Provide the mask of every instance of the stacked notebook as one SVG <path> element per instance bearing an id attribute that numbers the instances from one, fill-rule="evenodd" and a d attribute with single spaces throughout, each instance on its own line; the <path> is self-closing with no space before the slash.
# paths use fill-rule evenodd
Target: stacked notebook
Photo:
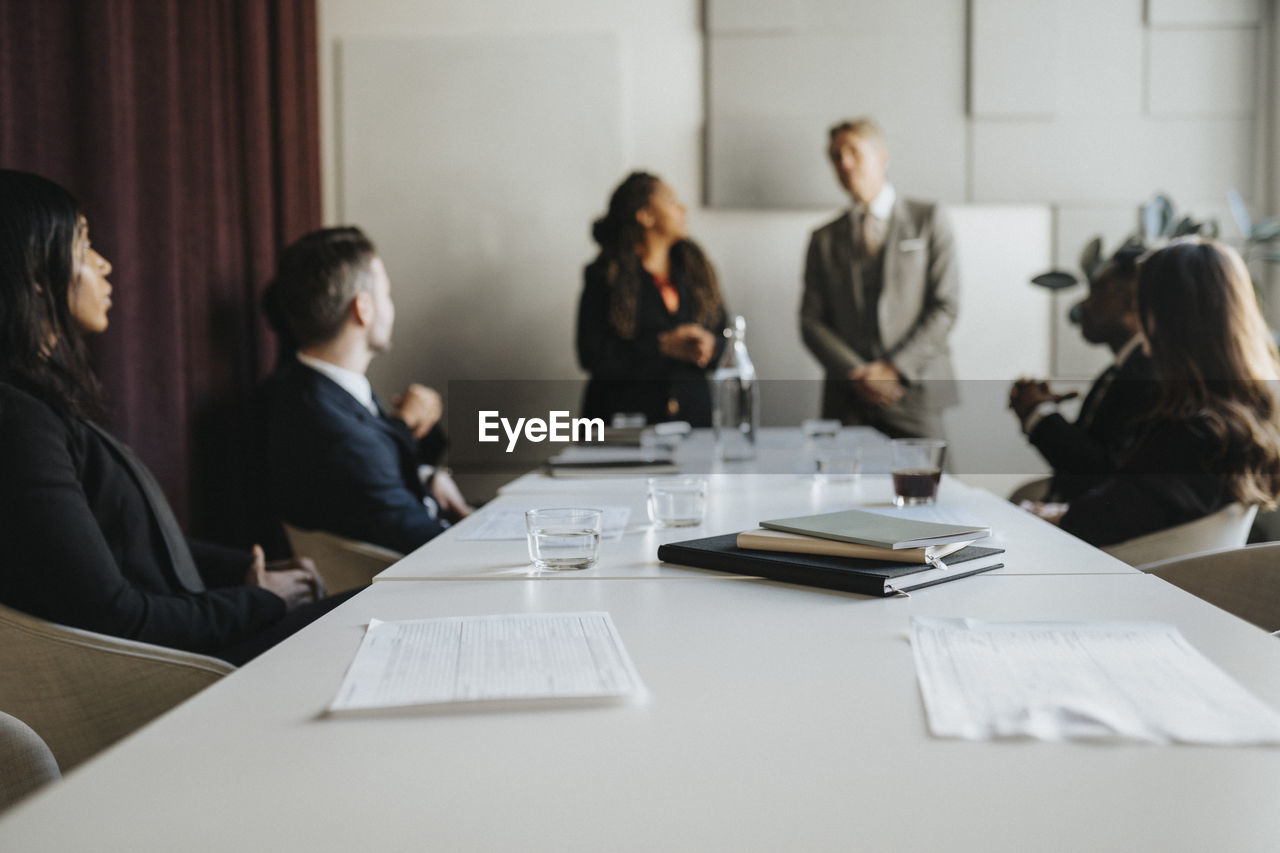
<path id="1" fill-rule="evenodd" d="M 991 535 L 988 527 L 925 522 L 854 510 L 819 515 L 763 521 L 759 530 L 661 545 L 658 552 L 659 560 L 688 566 L 884 597 L 1000 568 L 1002 549 L 972 544 Z"/>

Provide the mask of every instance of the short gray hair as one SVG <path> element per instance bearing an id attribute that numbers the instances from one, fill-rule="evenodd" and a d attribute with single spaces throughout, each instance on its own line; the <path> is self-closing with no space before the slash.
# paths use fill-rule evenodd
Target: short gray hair
<path id="1" fill-rule="evenodd" d="M 884 148 L 886 144 L 885 137 L 880 127 L 873 119 L 864 116 L 840 121 L 829 129 L 829 144 L 834 142 L 841 135 L 847 133 L 872 141 Z"/>

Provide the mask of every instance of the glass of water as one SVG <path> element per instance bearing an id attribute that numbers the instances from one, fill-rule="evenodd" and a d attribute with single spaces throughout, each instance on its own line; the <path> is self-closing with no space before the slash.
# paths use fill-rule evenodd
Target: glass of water
<path id="1" fill-rule="evenodd" d="M 687 527 L 701 524 L 705 515 L 707 504 L 707 480 L 700 477 L 674 477 L 670 478 L 653 478 L 648 480 L 648 511 L 651 520 L 661 527 Z"/>
<path id="2" fill-rule="evenodd" d="M 592 508 L 544 508 L 526 511 L 527 542 L 531 561 L 537 569 L 554 571 L 587 569 L 594 566 L 598 559 L 603 522 L 603 510 Z"/>

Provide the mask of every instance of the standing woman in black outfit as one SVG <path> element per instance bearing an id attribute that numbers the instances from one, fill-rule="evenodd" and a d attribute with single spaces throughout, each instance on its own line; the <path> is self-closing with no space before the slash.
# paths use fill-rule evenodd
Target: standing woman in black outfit
<path id="1" fill-rule="evenodd" d="M 642 413 L 648 423 L 682 419 L 695 426 L 711 426 L 711 397 L 707 379 L 725 345 L 726 312 L 713 269 L 700 248 L 687 236 L 686 209 L 670 186 L 652 174 L 635 171 L 613 192 L 606 215 L 594 223 L 593 234 L 601 253 L 586 267 L 578 317 L 577 349 L 580 365 L 592 375 L 583 398 L 583 416 L 610 419 L 614 414 Z"/>
<path id="2" fill-rule="evenodd" d="M 1073 499 L 1060 523 L 1064 529 L 1097 546 L 1109 545 L 1200 518 L 1235 502 L 1272 508 L 1280 491 L 1280 400 L 1277 395 L 1280 366 L 1276 346 L 1258 307 L 1249 274 L 1238 253 L 1224 244 L 1196 237 L 1180 239 L 1144 259 L 1138 273 L 1139 314 L 1158 385 L 1158 399 L 1128 460 L 1101 485 Z"/>
<path id="3" fill-rule="evenodd" d="M 321 600 L 323 585 L 308 559 L 267 565 L 258 547 L 253 554 L 185 540 L 156 481 L 137 457 L 98 425 L 103 409 L 99 384 L 90 367 L 82 335 L 105 332 L 112 303 L 111 264 L 90 245 L 88 224 L 72 194 L 49 180 L 23 172 L 0 170 L 0 603 L 61 624 L 243 662 L 331 607 L 340 597 Z"/>

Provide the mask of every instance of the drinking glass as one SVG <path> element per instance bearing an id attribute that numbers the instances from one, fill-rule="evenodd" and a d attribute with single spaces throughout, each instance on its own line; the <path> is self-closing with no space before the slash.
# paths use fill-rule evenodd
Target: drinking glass
<path id="1" fill-rule="evenodd" d="M 893 487 L 895 505 L 899 507 L 935 503 L 946 451 L 946 442 L 938 439 L 896 439 L 891 442 Z"/>
<path id="2" fill-rule="evenodd" d="M 648 480 L 648 511 L 651 520 L 661 527 L 687 527 L 701 524 L 706 513 L 708 484 L 704 477 L 673 477 L 669 478 L 653 478 Z"/>
<path id="3" fill-rule="evenodd" d="M 567 570 L 579 570 L 589 568 L 597 563 L 603 523 L 603 510 L 594 508 L 545 508 L 529 510 L 525 512 L 528 547 L 531 561 L 538 569 L 554 571 Z"/>

